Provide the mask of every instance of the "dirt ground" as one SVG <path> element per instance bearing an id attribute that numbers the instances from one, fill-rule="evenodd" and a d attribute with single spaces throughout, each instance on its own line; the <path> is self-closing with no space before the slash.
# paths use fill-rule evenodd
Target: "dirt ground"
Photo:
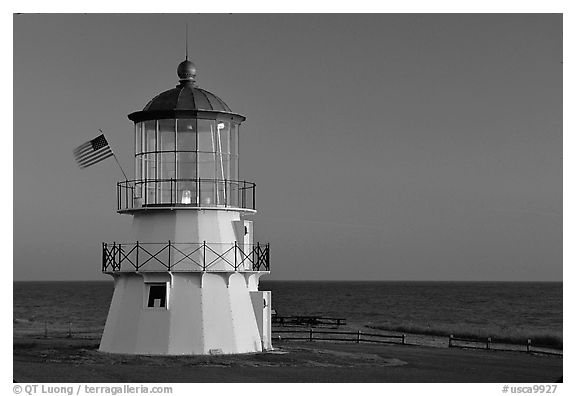
<path id="1" fill-rule="evenodd" d="M 275 352 L 240 355 L 194 356 L 170 357 L 119 355 L 98 352 L 99 339 L 91 339 L 26 337 L 14 339 L 14 380 L 18 382 L 105 382 L 138 383 L 255 382 L 259 383 L 274 382 L 465 382 L 547 383 L 560 381 L 563 374 L 563 357 L 523 352 L 512 352 L 386 344 L 365 344 L 285 341 L 275 343 Z"/>

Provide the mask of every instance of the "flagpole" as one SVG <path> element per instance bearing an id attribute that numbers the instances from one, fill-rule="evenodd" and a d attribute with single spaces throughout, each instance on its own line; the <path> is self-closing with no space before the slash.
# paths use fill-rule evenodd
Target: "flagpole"
<path id="1" fill-rule="evenodd" d="M 118 165 L 124 176 L 127 183 L 129 182 L 125 172 L 124 171 L 121 166 L 115 154 L 112 151 L 113 155 L 113 156 Z"/>
<path id="2" fill-rule="evenodd" d="M 114 158 L 116 162 L 124 176 L 128 186 L 129 181 L 126 174 L 123 169 L 111 147 L 110 146 L 110 151 L 111 151 Z M 102 130 L 100 128 L 99 131 L 103 134 L 104 134 Z M 109 146 L 109 143 L 108 144 Z"/>

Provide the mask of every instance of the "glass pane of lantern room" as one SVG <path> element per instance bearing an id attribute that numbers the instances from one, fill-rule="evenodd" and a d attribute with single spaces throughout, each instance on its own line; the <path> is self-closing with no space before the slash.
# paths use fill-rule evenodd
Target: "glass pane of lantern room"
<path id="1" fill-rule="evenodd" d="M 148 153 L 146 154 L 142 154 L 143 168 L 144 173 L 143 178 L 145 179 L 143 184 L 144 192 L 144 200 L 146 204 L 152 204 L 156 203 L 156 153 Z"/>
<path id="2" fill-rule="evenodd" d="M 160 138 L 159 147 L 158 146 L 159 151 L 175 151 L 175 120 L 171 119 L 158 120 L 158 126 Z"/>
<path id="3" fill-rule="evenodd" d="M 198 131 L 198 152 L 208 152 L 212 153 L 216 152 L 216 147 L 215 120 L 197 119 Z"/>
<path id="4" fill-rule="evenodd" d="M 136 123 L 135 126 L 135 170 L 134 175 L 135 173 L 135 179 L 137 180 L 141 179 L 142 171 L 142 159 L 140 155 L 139 155 L 142 151 L 142 123 Z"/>
<path id="5" fill-rule="evenodd" d="M 199 152 L 198 155 L 198 159 L 197 163 L 198 169 L 198 178 L 203 179 L 216 179 L 216 168 L 215 153 L 211 153 Z"/>
<path id="6" fill-rule="evenodd" d="M 230 132 L 230 144 L 229 148 L 230 154 L 230 169 L 229 176 L 230 180 L 239 180 L 238 167 L 238 125 L 232 122 Z"/>
<path id="7" fill-rule="evenodd" d="M 203 206 L 211 206 L 217 203 L 215 192 L 216 180 L 216 170 L 215 153 L 198 153 L 198 159 L 197 163 L 198 167 L 198 176 L 200 180 L 200 204 Z"/>
<path id="8" fill-rule="evenodd" d="M 145 131 L 144 132 L 145 136 L 144 147 L 144 152 L 152 152 L 156 151 L 156 120 L 150 121 L 144 121 L 144 127 Z"/>
<path id="9" fill-rule="evenodd" d="M 177 134 L 176 138 L 177 142 L 177 151 L 196 151 L 196 137 L 196 119 L 176 119 L 177 127 Z"/>
<path id="10" fill-rule="evenodd" d="M 217 123 L 217 129 L 216 127 L 217 135 L 217 151 L 219 152 L 228 154 L 230 152 L 229 149 L 230 121 L 220 120 Z"/>
<path id="11" fill-rule="evenodd" d="M 216 127 L 216 150 L 218 154 L 216 156 L 216 178 L 222 180 L 226 180 L 230 179 L 230 172 L 228 160 L 229 149 L 230 121 L 218 120 Z"/>
<path id="12" fill-rule="evenodd" d="M 198 178 L 201 179 L 200 185 L 199 198 L 201 206 L 212 206 L 217 204 L 216 190 L 217 166 L 217 157 L 216 159 L 217 143 L 216 124 L 215 120 L 198 119 L 198 155 L 197 159 L 198 173 Z"/>
<path id="13" fill-rule="evenodd" d="M 197 144 L 197 119 L 176 119 L 176 128 L 177 132 L 176 137 L 177 152 L 176 157 L 176 173 L 177 183 L 175 195 L 175 203 L 179 204 L 194 205 L 197 203 L 197 184 L 196 180 L 197 176 L 196 156 Z"/>
<path id="14" fill-rule="evenodd" d="M 196 159 L 197 153 L 193 152 L 177 152 L 177 173 L 178 177 L 177 182 L 176 195 L 175 199 L 177 204 L 197 204 L 197 190 Z"/>
<path id="15" fill-rule="evenodd" d="M 135 154 L 141 153 L 142 151 L 142 123 L 136 123 L 135 126 Z"/>
<path id="16" fill-rule="evenodd" d="M 159 178 L 162 180 L 158 183 L 159 193 L 159 203 L 169 204 L 174 202 L 174 196 L 176 183 L 175 154 L 174 152 L 163 152 L 159 154 L 160 161 Z"/>
<path id="17" fill-rule="evenodd" d="M 144 200 L 146 204 L 156 204 L 156 191 L 157 185 L 156 181 L 157 177 L 156 170 L 157 172 L 157 160 L 155 152 L 156 150 L 156 120 L 144 121 L 144 152 L 149 153 L 143 155 L 143 164 L 144 177 L 147 181 L 144 185 L 145 189 L 144 196 Z"/>
<path id="18" fill-rule="evenodd" d="M 201 206 L 213 206 L 217 205 L 216 189 L 217 181 L 212 179 L 204 179 L 200 181 L 199 201 Z"/>
<path id="19" fill-rule="evenodd" d="M 158 176 L 161 181 L 158 184 L 159 203 L 167 204 L 171 203 L 174 190 L 174 182 L 171 180 L 176 178 L 175 147 L 176 141 L 175 120 L 171 119 L 163 119 L 158 121 L 158 132 L 159 138 L 157 147 L 160 152 L 157 157 L 158 161 Z"/>

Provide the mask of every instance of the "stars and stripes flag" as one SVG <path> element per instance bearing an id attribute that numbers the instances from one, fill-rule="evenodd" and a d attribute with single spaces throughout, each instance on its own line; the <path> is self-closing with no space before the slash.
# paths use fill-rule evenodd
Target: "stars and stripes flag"
<path id="1" fill-rule="evenodd" d="M 74 151 L 74 155 L 77 162 L 81 168 L 85 168 L 102 161 L 114 155 L 103 133 L 95 138 L 77 147 Z"/>

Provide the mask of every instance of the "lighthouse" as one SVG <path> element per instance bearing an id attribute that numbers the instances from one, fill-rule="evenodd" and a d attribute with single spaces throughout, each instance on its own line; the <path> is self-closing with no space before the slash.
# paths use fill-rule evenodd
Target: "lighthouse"
<path id="1" fill-rule="evenodd" d="M 250 216 L 256 213 L 255 184 L 241 179 L 239 172 L 239 152 L 240 128 L 245 117 L 232 111 L 224 101 L 214 94 L 197 86 L 195 64 L 186 58 L 177 68 L 179 83 L 176 87 L 161 93 L 148 102 L 142 110 L 127 115 L 134 124 L 134 179 L 117 182 L 117 212 L 132 216 L 132 230 L 128 240 L 102 242 L 102 271 L 114 278 L 114 291 L 99 349 L 104 352 L 130 354 L 175 355 L 228 354 L 258 352 L 272 349 L 271 338 L 271 292 L 258 290 L 260 276 L 269 273 L 269 245 L 254 241 L 254 226 Z"/>

